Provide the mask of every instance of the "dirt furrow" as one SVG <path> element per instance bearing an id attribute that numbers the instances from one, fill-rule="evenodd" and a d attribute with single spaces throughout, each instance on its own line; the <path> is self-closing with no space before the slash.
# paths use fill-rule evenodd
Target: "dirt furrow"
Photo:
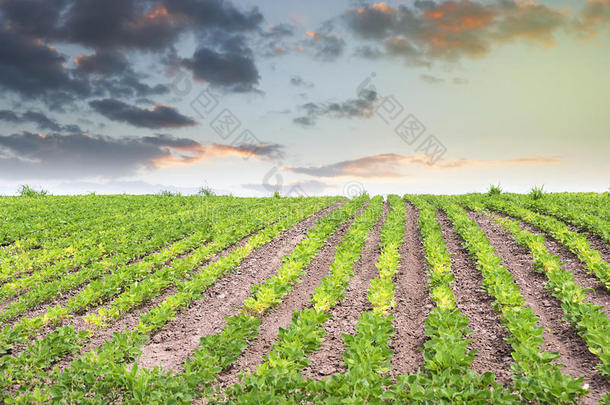
<path id="1" fill-rule="evenodd" d="M 345 372 L 347 368 L 343 364 L 342 356 L 344 349 L 344 342 L 341 334 L 354 334 L 359 317 L 363 312 L 372 310 L 372 306 L 368 300 L 367 292 L 370 287 L 370 281 L 379 273 L 375 265 L 380 253 L 380 230 L 389 210 L 389 205 L 386 201 L 382 216 L 371 230 L 363 248 L 361 257 L 354 266 L 354 275 L 350 280 L 344 298 L 330 311 L 331 317 L 323 326 L 327 334 L 320 348 L 309 357 L 311 363 L 303 372 L 304 377 L 319 380 L 328 375 L 338 372 Z"/>
<path id="2" fill-rule="evenodd" d="M 405 225 L 404 241 L 399 251 L 401 257 L 395 281 L 396 285 L 395 296 L 396 306 L 393 311 L 394 317 L 393 325 L 396 332 L 389 346 L 394 352 L 392 363 L 393 369 L 390 374 L 396 376 L 406 372 L 415 373 L 424 362 L 422 349 L 425 341 L 425 321 L 433 306 L 426 287 L 428 280 L 426 272 L 426 261 L 418 225 L 419 213 L 414 205 L 407 203 L 407 217 Z"/>
<path id="3" fill-rule="evenodd" d="M 544 349 L 560 353 L 561 357 L 555 361 L 565 366 L 562 372 L 575 377 L 584 377 L 592 392 L 586 400 L 599 400 L 602 394 L 610 390 L 610 385 L 596 369 L 598 358 L 589 351 L 575 329 L 566 321 L 562 320 L 564 313 L 561 307 L 561 303 L 543 288 L 547 280 L 545 275 L 534 270 L 532 257 L 527 250 L 519 246 L 514 239 L 489 217 L 483 214 L 469 213 L 470 218 L 476 221 L 494 247 L 503 264 L 512 275 L 519 286 L 524 299 L 540 320 L 539 325 L 544 327 Z"/>
<path id="4" fill-rule="evenodd" d="M 262 317 L 258 336 L 241 355 L 238 360 L 217 376 L 218 387 L 223 389 L 237 382 L 240 372 L 244 371 L 253 372 L 263 361 L 263 356 L 267 354 L 278 335 L 280 328 L 286 328 L 291 322 L 293 313 L 311 306 L 309 298 L 321 281 L 323 277 L 327 275 L 335 254 L 336 248 L 357 216 L 363 212 L 362 207 L 355 216 L 340 226 L 338 230 L 328 239 L 319 253 L 310 263 L 305 273 L 300 280 L 284 298 L 280 304 Z"/>
<path id="5" fill-rule="evenodd" d="M 461 245 L 461 241 L 444 213 L 439 211 L 438 220 L 442 229 L 442 234 L 447 244 L 447 249 L 451 257 L 452 271 L 454 275 L 454 292 L 458 308 L 463 315 L 469 318 L 469 327 L 473 332 L 469 337 L 472 341 L 469 347 L 477 351 L 471 368 L 480 373 L 490 371 L 495 372 L 497 381 L 503 384 L 512 383 L 510 365 L 512 363 L 511 348 L 505 340 L 508 336 L 508 332 L 501 325 L 499 316 L 492 308 L 493 298 L 483 290 L 482 275 L 469 255 L 466 249 Z"/>
<path id="6" fill-rule="evenodd" d="M 295 247 L 306 235 L 309 230 L 315 226 L 316 221 L 338 206 L 334 205 L 299 223 L 268 244 L 262 247 L 246 258 L 235 271 L 217 282 L 205 292 L 204 297 L 180 314 L 161 331 L 152 337 L 152 343 L 144 347 L 138 363 L 140 367 L 151 368 L 159 366 L 166 370 L 182 371 L 181 364 L 198 348 L 201 337 L 220 332 L 225 325 L 225 317 L 236 315 L 243 302 L 250 293 L 250 287 L 275 273 L 282 263 L 282 258 L 291 252 Z"/>

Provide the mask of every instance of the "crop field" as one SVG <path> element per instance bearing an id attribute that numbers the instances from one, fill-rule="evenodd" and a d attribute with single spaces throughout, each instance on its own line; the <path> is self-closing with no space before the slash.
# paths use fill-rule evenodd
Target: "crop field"
<path id="1" fill-rule="evenodd" d="M 193 196 L 151 195 L 0 197 L 0 403 L 127 404 L 233 403 L 254 404 L 468 403 L 517 404 L 610 403 L 610 194 L 558 193 L 511 194 L 491 191 L 486 194 L 451 196 L 413 195 L 397 196 L 239 198 L 228 196 Z"/>

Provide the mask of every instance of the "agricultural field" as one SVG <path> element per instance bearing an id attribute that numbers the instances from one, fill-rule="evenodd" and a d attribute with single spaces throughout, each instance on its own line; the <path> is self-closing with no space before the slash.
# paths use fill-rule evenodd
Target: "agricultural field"
<path id="1" fill-rule="evenodd" d="M 125 404 L 235 403 L 252 404 L 468 403 L 519 404 L 610 403 L 610 196 L 606 193 L 546 193 L 535 189 L 528 195 L 503 193 L 492 188 L 489 193 L 454 196 L 411 195 L 397 196 L 239 198 L 228 196 L 145 195 L 0 197 L 0 403 Z"/>

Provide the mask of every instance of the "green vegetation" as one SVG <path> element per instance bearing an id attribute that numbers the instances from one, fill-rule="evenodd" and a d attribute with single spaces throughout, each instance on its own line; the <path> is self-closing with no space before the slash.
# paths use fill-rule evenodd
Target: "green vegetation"
<path id="1" fill-rule="evenodd" d="M 487 193 L 488 196 L 492 197 L 500 195 L 502 192 L 503 191 L 499 184 L 497 185 L 490 185 L 489 189 Z"/>
<path id="2" fill-rule="evenodd" d="M 543 185 L 539 187 L 535 186 L 532 188 L 529 194 L 530 198 L 531 198 L 534 200 L 538 200 L 542 198 L 545 194 L 544 189 L 544 185 Z"/>
<path id="3" fill-rule="evenodd" d="M 371 198 L 365 193 L 353 199 L 296 197 L 242 198 L 215 195 L 205 187 L 195 197 L 169 193 L 144 196 L 54 196 L 37 194 L 0 198 L 0 400 L 6 404 L 133 403 L 186 404 L 198 399 L 206 403 L 284 403 L 311 404 L 411 403 L 578 404 L 591 388 L 598 397 L 605 394 L 585 385 L 581 376 L 566 375 L 558 354 L 546 350 L 545 335 L 536 315 L 521 294 L 521 287 L 503 264 L 491 242 L 466 210 L 489 216 L 533 257 L 533 269 L 544 275 L 544 287 L 560 304 L 566 321 L 574 327 L 583 352 L 599 361 L 589 367 L 596 377 L 610 379 L 610 325 L 606 308 L 588 302 L 592 295 L 545 245 L 549 237 L 564 245 L 603 286 L 610 287 L 610 265 L 596 248 L 608 242 L 610 207 L 604 194 L 547 193 L 535 186 L 529 194 L 515 195 L 492 185 L 488 193 L 449 197 L 408 195 Z M 240 265 L 248 257 L 289 230 L 307 218 L 328 207 L 328 212 L 320 216 L 286 249 L 269 277 L 250 283 L 248 296 L 226 316 L 224 325 L 200 338 L 198 347 L 183 357 L 180 371 L 140 368 L 137 361 L 144 347 L 159 338 L 193 303 L 210 297 L 209 288 L 231 273 L 240 272 Z M 493 306 L 510 346 L 512 381 L 501 385 L 493 369 L 477 372 L 470 321 L 458 305 L 450 252 L 443 236 L 448 230 L 437 215 L 446 216 L 482 276 L 482 287 L 493 299 Z M 405 236 L 405 222 L 417 218 L 426 267 L 428 291 L 432 304 L 419 337 L 423 342 L 423 360 L 416 372 L 390 377 L 392 365 L 397 278 Z M 326 337 L 325 325 L 343 300 L 354 285 L 352 281 L 367 240 L 373 236 L 380 224 L 380 245 L 368 262 L 377 265 L 366 294 L 367 309 L 350 315 L 356 326 L 343 335 L 341 358 L 345 371 L 317 378 L 305 377 L 302 373 Z M 343 234 L 332 255 L 323 255 L 324 277 L 292 315 L 292 319 L 260 357 L 262 362 L 253 372 L 240 374 L 239 383 L 219 388 L 218 377 L 238 367 L 240 357 L 258 337 L 263 323 L 291 293 L 303 295 L 298 284 L 339 229 Z M 544 234 L 534 234 L 523 227 L 526 222 Z M 115 328 L 125 318 L 130 328 Z M 103 343 L 97 337 L 116 331 Z"/>
<path id="4" fill-rule="evenodd" d="M 34 189 L 28 185 L 21 185 L 19 189 L 18 190 L 18 195 L 22 197 L 34 198 L 37 197 L 44 197 L 48 195 L 48 193 L 46 190 L 42 189 L 38 191 Z"/>

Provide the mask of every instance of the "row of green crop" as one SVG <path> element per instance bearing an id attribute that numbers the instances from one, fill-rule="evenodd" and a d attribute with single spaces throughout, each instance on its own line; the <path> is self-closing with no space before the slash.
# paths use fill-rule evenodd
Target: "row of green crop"
<path id="1" fill-rule="evenodd" d="M 55 370 L 45 375 L 45 384 L 36 388 L 26 384 L 20 387 L 21 394 L 13 398 L 3 398 L 8 402 L 30 402 L 36 397 L 43 397 L 52 402 L 77 403 L 104 403 L 124 396 L 126 392 L 138 392 L 146 387 L 133 387 L 132 383 L 146 383 L 136 378 L 137 370 L 136 366 L 130 368 L 127 364 L 133 363 L 139 353 L 139 347 L 147 343 L 149 334 L 161 328 L 194 300 L 199 299 L 205 290 L 219 278 L 236 268 L 243 259 L 255 249 L 268 242 L 306 217 L 330 204 L 334 200 L 303 200 L 300 210 L 291 210 L 289 214 L 250 238 L 245 245 L 232 250 L 231 253 L 204 267 L 195 276 L 179 286 L 178 292 L 169 296 L 162 302 L 143 314 L 135 331 L 125 331 L 114 335 L 113 339 L 102 346 L 83 355 L 71 363 L 70 367 L 64 370 Z"/>
<path id="2" fill-rule="evenodd" d="M 276 220 L 283 214 L 287 214 L 293 205 L 289 204 L 279 211 L 270 211 L 267 204 L 262 203 L 257 209 L 249 205 L 247 210 L 237 210 L 227 209 L 217 222 L 186 239 L 180 241 L 170 247 L 148 256 L 139 262 L 128 265 L 123 264 L 105 277 L 93 281 L 82 290 L 69 299 L 64 306 L 56 306 L 37 316 L 22 319 L 12 327 L 6 326 L 0 334 L 0 350 L 4 352 L 17 342 L 23 342 L 35 335 L 39 329 L 46 325 L 59 323 L 63 319 L 72 314 L 81 313 L 130 288 L 137 288 L 141 281 L 153 273 L 155 277 L 163 273 L 168 280 L 168 275 L 177 274 L 176 269 L 188 269 L 185 265 L 192 264 L 191 269 L 195 268 L 195 260 L 201 261 L 209 259 L 214 254 L 227 247 L 260 228 Z M 193 251 L 191 255 L 184 258 L 178 257 Z M 213 239 L 212 243 L 205 244 Z"/>
<path id="3" fill-rule="evenodd" d="M 598 236 L 606 243 L 610 243 L 610 221 L 602 217 L 584 212 L 581 204 L 577 205 L 573 204 L 568 201 L 562 201 L 561 197 L 557 197 L 550 195 L 540 199 L 533 199 L 525 195 L 512 195 L 502 195 L 505 199 L 542 214 L 551 215 L 566 222 L 574 225 L 583 230 L 588 231 Z M 606 198 L 606 204 L 610 206 L 610 198 Z"/>
<path id="4" fill-rule="evenodd" d="M 429 291 L 435 306 L 426 320 L 424 364 L 417 374 L 399 376 L 395 384 L 386 376 L 392 355 L 388 343 L 393 333 L 392 316 L 387 314 L 394 304 L 394 278 L 399 260 L 398 250 L 404 236 L 405 204 L 398 196 L 389 196 L 391 208 L 382 228 L 380 256 L 377 265 L 380 275 L 372 280 L 368 294 L 373 310 L 361 314 L 355 335 L 344 335 L 347 372 L 319 381 L 303 378 L 300 371 L 309 364 L 308 356 L 320 347 L 329 311 L 341 300 L 370 229 L 380 219 L 383 200 L 377 196 L 356 220 L 339 246 L 330 271 L 311 298 L 313 307 L 294 313 L 292 324 L 281 332 L 262 365 L 224 393 L 215 395 L 211 388 L 218 374 L 232 364 L 257 335 L 261 316 L 283 299 L 330 235 L 356 210 L 363 200 L 354 200 L 327 217 L 321 219 L 283 262 L 276 275 L 255 286 L 240 313 L 228 319 L 222 332 L 202 338 L 200 347 L 184 365 L 184 373 L 167 375 L 161 370 L 141 370 L 136 365 L 140 347 L 147 343 L 149 335 L 162 328 L 220 277 L 235 267 L 255 248 L 296 222 L 296 217 L 286 218 L 264 230 L 228 256 L 210 265 L 179 287 L 179 291 L 142 316 L 136 331 L 119 333 L 101 348 L 81 356 L 67 370 L 48 373 L 47 368 L 64 354 L 76 351 L 82 345 L 84 336 L 75 337 L 73 330 L 62 328 L 28 349 L 4 368 L 14 378 L 1 381 L 6 386 L 22 386 L 17 396 L 3 398 L 8 402 L 106 403 L 119 400 L 128 403 L 188 403 L 205 392 L 209 402 L 246 403 L 458 403 L 573 403 L 586 394 L 581 380 L 561 374 L 561 367 L 550 362 L 559 355 L 541 351 L 542 331 L 532 310 L 526 306 L 518 287 L 482 231 L 452 199 L 405 196 L 418 208 L 420 231 L 428 265 Z M 485 288 L 495 299 L 494 305 L 510 335 L 515 387 L 503 387 L 495 382 L 493 373 L 478 374 L 470 369 L 475 353 L 468 349 L 468 319 L 459 313 L 452 290 L 451 261 L 437 220 L 435 205 L 444 210 L 483 274 Z M 543 238 L 521 230 L 515 221 L 497 219 L 503 226 L 532 251 L 538 269 L 546 272 L 550 281 L 547 288 L 562 301 L 564 310 L 591 350 L 602 358 L 601 370 L 607 374 L 607 319 L 600 309 L 585 302 L 582 289 L 576 286 L 557 258 L 545 251 Z M 89 317 L 92 323 L 103 325 L 156 294 L 159 281 L 164 289 L 166 278 L 161 277 L 147 287 L 129 290 L 110 307 L 118 311 L 105 310 Z M 48 349 L 52 338 L 55 346 L 49 356 L 36 354 Z M 460 201 L 473 209 L 478 207 L 474 199 Z M 178 266 L 192 271 L 193 261 Z M 170 285 L 182 279 L 174 275 Z M 58 335 L 65 337 L 60 343 Z"/>
<path id="5" fill-rule="evenodd" d="M 211 258 L 213 254 L 236 243 L 246 235 L 253 232 L 271 221 L 288 214 L 292 208 L 291 204 L 285 205 L 277 203 L 274 210 L 269 210 L 269 206 L 256 210 L 251 210 L 232 219 L 234 225 L 223 224 L 218 228 L 213 242 L 197 249 L 188 256 L 175 260 L 169 265 L 138 282 L 133 284 L 96 313 L 89 314 L 85 319 L 88 323 L 99 326 L 114 321 L 132 309 L 153 298 L 169 287 L 178 284 L 185 278 L 189 278 L 194 270 Z"/>
<path id="6" fill-rule="evenodd" d="M 513 235 L 518 243 L 530 250 L 534 260 L 534 268 L 545 273 L 549 281 L 545 286 L 561 303 L 567 320 L 576 328 L 591 352 L 600 357 L 601 361 L 598 367 L 606 377 L 610 377 L 610 322 L 600 306 L 594 305 L 586 301 L 586 295 L 584 289 L 575 283 L 573 276 L 570 272 L 562 268 L 561 260 L 556 256 L 549 253 L 544 244 L 544 236 L 533 234 L 520 228 L 518 222 L 503 218 L 495 219 L 509 232 Z"/>
<path id="7" fill-rule="evenodd" d="M 246 299 L 240 313 L 226 319 L 226 325 L 221 332 L 201 338 L 200 346 L 184 364 L 184 372 L 177 375 L 166 375 L 161 369 L 147 370 L 139 370 L 138 381 L 131 382 L 131 387 L 137 387 L 142 389 L 125 389 L 124 395 L 127 399 L 144 403 L 151 403 L 161 398 L 168 402 L 188 403 L 195 395 L 199 396 L 210 392 L 211 385 L 219 373 L 235 361 L 251 340 L 257 336 L 260 324 L 260 317 L 274 306 L 278 304 L 303 274 L 307 266 L 320 251 L 328 238 L 360 208 L 367 198 L 365 196 L 350 201 L 341 208 L 318 220 L 316 224 L 298 244 L 290 254 L 283 259 L 282 264 L 275 274 L 262 282 L 253 286 L 251 296 Z M 149 322 L 157 328 L 162 326 Z"/>
<path id="8" fill-rule="evenodd" d="M 451 259 L 437 219 L 437 209 L 423 198 L 415 195 L 408 195 L 404 197 L 413 204 L 418 211 L 420 232 L 428 268 L 428 288 L 430 296 L 435 305 L 426 318 L 425 327 L 424 364 L 418 372 L 411 375 L 407 374 L 399 376 L 395 385 L 388 391 L 393 402 L 414 403 L 515 403 L 517 398 L 495 381 L 494 372 L 487 372 L 481 375 L 470 369 L 476 352 L 468 349 L 472 339 L 466 338 L 471 332 L 468 328 L 468 318 L 462 315 L 457 306 L 453 291 L 454 277 L 451 271 Z"/>
<path id="9" fill-rule="evenodd" d="M 551 362 L 560 356 L 555 353 L 540 350 L 544 342 L 542 327 L 538 326 L 539 319 L 525 302 L 511 273 L 503 266 L 493 247 L 483 232 L 454 201 L 439 197 L 433 201 L 446 212 L 456 231 L 463 240 L 463 244 L 476 261 L 477 266 L 483 276 L 483 287 L 495 300 L 493 304 L 495 310 L 501 314 L 501 320 L 509 335 L 507 339 L 513 350 L 512 355 L 514 362 L 511 367 L 516 390 L 524 401 L 537 401 L 547 403 L 573 403 L 589 392 L 583 387 L 582 378 L 575 379 L 561 373 L 561 366 Z"/>
<path id="10" fill-rule="evenodd" d="M 138 244 L 152 235 L 152 227 L 156 222 L 179 219 L 183 226 L 192 226 L 191 232 L 209 218 L 219 206 L 231 205 L 238 207 L 237 203 L 215 199 L 208 199 L 202 204 L 191 209 L 180 209 L 180 206 L 155 206 L 154 202 L 144 200 L 142 206 L 125 213 L 98 217 L 94 215 L 87 221 L 80 221 L 68 235 L 60 237 L 61 230 L 50 231 L 48 237 L 53 242 L 40 244 L 37 248 L 15 245 L 0 251 L 0 283 L 15 280 L 0 289 L 0 296 L 5 297 L 9 292 L 14 294 L 37 282 L 43 282 L 108 256 L 122 253 L 132 245 Z M 17 246 L 28 249 L 22 252 L 15 248 Z M 32 242 L 32 238 L 27 238 L 26 245 Z M 32 273 L 29 277 L 20 278 L 18 277 Z"/>
<path id="11" fill-rule="evenodd" d="M 120 218 L 138 211 L 146 211 L 152 214 L 159 212 L 176 212 L 187 211 L 199 208 L 206 203 L 206 199 L 190 199 L 186 198 L 176 199 L 161 198 L 157 196 L 74 196 L 70 197 L 54 197 L 42 199 L 8 199 L 0 197 L 0 235 L 14 234 L 17 238 L 11 238 L 0 245 L 6 245 L 0 254 L 3 258 L 5 254 L 22 253 L 34 249 L 61 247 L 62 241 L 92 224 L 111 221 L 115 218 Z M 217 197 L 223 199 L 231 199 L 231 197 Z M 13 202 L 7 205 L 7 199 Z"/>
<path id="12" fill-rule="evenodd" d="M 557 202 L 562 205 L 568 205 L 589 215 L 602 219 L 606 221 L 610 221 L 610 206 L 609 202 L 610 198 L 610 192 L 602 193 L 567 193 L 553 193 L 548 195 L 552 200 Z"/>
<path id="13" fill-rule="evenodd" d="M 392 323 L 394 316 L 388 313 L 395 305 L 394 293 L 395 287 L 394 278 L 397 272 L 400 258 L 399 250 L 402 245 L 405 231 L 406 209 L 404 201 L 396 195 L 388 195 L 390 209 L 381 229 L 380 245 L 381 251 L 376 263 L 379 273 L 372 281 L 367 296 L 373 309 L 362 313 L 355 328 L 355 334 L 343 334 L 345 352 L 341 355 L 348 370 L 344 373 L 338 373 L 322 381 L 308 381 L 310 396 L 307 401 L 323 403 L 363 403 L 385 399 L 388 394 L 386 387 L 392 383 L 386 373 L 391 369 L 392 350 L 388 347 L 394 331 Z"/>
<path id="14" fill-rule="evenodd" d="M 467 197 L 460 197 L 460 201 L 467 203 L 470 201 L 480 204 L 493 211 L 499 212 L 522 220 L 538 228 L 547 233 L 559 242 L 565 246 L 583 262 L 586 269 L 588 270 L 605 285 L 606 289 L 610 289 L 610 265 L 602 259 L 600 253 L 596 250 L 592 249 L 586 236 L 579 233 L 570 231 L 566 224 L 554 218 L 540 214 L 506 201 L 499 198 L 488 198 L 477 196 L 471 196 Z"/>
<path id="15" fill-rule="evenodd" d="M 239 383 L 227 388 L 221 401 L 232 403 L 273 403 L 289 401 L 299 403 L 307 399 L 310 394 L 309 386 L 310 382 L 303 378 L 301 372 L 309 363 L 308 356 L 319 348 L 325 333 L 323 325 L 330 317 L 329 312 L 343 297 L 349 281 L 353 275 L 355 263 L 359 260 L 364 245 L 374 224 L 378 221 L 383 212 L 383 197 L 374 197 L 361 216 L 355 220 L 338 246 L 328 274 L 323 279 L 310 298 L 312 307 L 295 312 L 290 325 L 285 329 L 280 328 L 279 334 L 268 355 L 264 356 L 264 361 L 253 373 L 244 375 Z"/>
<path id="16" fill-rule="evenodd" d="M 54 197 L 42 199 L 32 199 L 0 197 L 0 245 L 11 245 L 25 242 L 25 238 L 30 239 L 35 243 L 41 243 L 49 239 L 41 237 L 46 231 L 58 233 L 64 235 L 63 228 L 77 224 L 83 220 L 87 221 L 98 215 L 103 216 L 114 213 L 129 211 L 136 208 L 143 203 L 143 197 L 127 196 L 76 196 Z"/>
<path id="17" fill-rule="evenodd" d="M 587 302 L 587 296 L 584 289 L 576 283 L 571 272 L 563 268 L 563 264 L 560 258 L 548 252 L 544 236 L 532 233 L 521 228 L 519 222 L 508 218 L 494 217 L 495 221 L 514 237 L 517 243 L 529 250 L 534 260 L 534 269 L 545 274 L 548 281 L 544 286 L 552 295 L 560 301 L 567 320 L 576 328 L 591 352 L 600 357 L 601 361 L 598 367 L 606 377 L 610 377 L 610 323 L 602 307 Z M 477 211 L 481 211 L 482 207 L 471 202 L 467 208 Z"/>
<path id="18" fill-rule="evenodd" d="M 158 221 L 139 232 L 145 235 L 153 235 L 138 244 L 127 245 L 121 249 L 125 252 L 110 256 L 99 262 L 94 262 L 64 276 L 43 284 L 33 284 L 27 293 L 20 295 L 18 299 L 10 303 L 0 315 L 0 320 L 5 322 L 14 319 L 31 308 L 49 301 L 61 294 L 67 293 L 80 286 L 105 274 L 114 272 L 138 258 L 162 248 L 172 241 L 178 239 L 198 226 L 207 224 L 196 223 L 192 224 L 185 220 L 181 214 Z M 231 208 L 227 207 L 226 214 L 230 216 Z"/>
<path id="19" fill-rule="evenodd" d="M 165 228 L 174 228 L 180 232 L 175 232 L 177 239 L 209 225 L 207 210 L 198 209 L 181 212 L 171 212 L 162 211 L 151 215 L 151 211 L 137 211 L 137 214 L 124 218 L 116 224 L 101 224 L 97 227 L 88 228 L 75 232 L 67 248 L 53 249 L 40 249 L 45 253 L 34 259 L 26 258 L 21 265 L 21 254 L 11 258 L 18 266 L 3 266 L 4 277 L 13 277 L 25 273 L 32 273 L 3 284 L 0 288 L 0 298 L 11 298 L 37 286 L 75 272 L 91 264 L 110 257 L 130 254 L 136 247 L 148 244 Z M 225 213 L 240 207 L 232 204 L 231 208 L 225 205 L 220 205 L 214 209 L 221 210 Z M 172 240 L 160 239 L 161 245 L 152 245 L 156 250 Z M 89 237 L 92 233 L 98 235 L 94 237 Z"/>

